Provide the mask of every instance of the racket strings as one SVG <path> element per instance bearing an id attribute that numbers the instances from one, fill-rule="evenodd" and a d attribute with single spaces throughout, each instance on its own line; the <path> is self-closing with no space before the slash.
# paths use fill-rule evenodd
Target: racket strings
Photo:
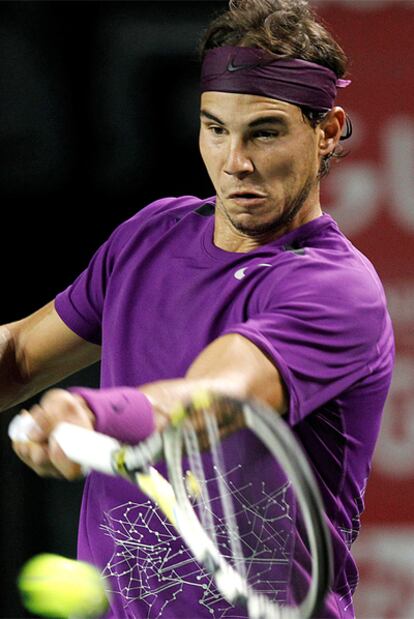
<path id="1" fill-rule="evenodd" d="M 185 424 L 183 431 L 184 445 L 188 457 L 190 468 L 186 475 L 186 486 L 191 499 L 195 501 L 201 521 L 203 526 L 215 545 L 217 546 L 217 539 L 210 499 L 202 461 L 201 451 L 198 441 L 197 434 L 192 424 Z"/>
<path id="2" fill-rule="evenodd" d="M 246 578 L 246 571 L 240 539 L 239 531 L 231 497 L 231 490 L 225 481 L 226 475 L 226 471 L 220 437 L 220 431 L 218 421 L 216 415 L 204 410 L 203 413 L 204 420 L 210 442 L 210 449 L 213 460 L 213 465 L 217 475 L 218 488 L 226 526 L 228 540 L 230 545 L 233 562 L 239 574 Z"/>
<path id="3" fill-rule="evenodd" d="M 191 478 L 195 478 L 200 489 L 198 493 L 186 492 L 197 502 L 191 501 L 201 523 L 222 558 L 221 562 L 212 554 L 212 560 L 202 560 L 208 572 L 212 573 L 220 594 L 233 605 L 248 605 L 250 619 L 277 619 L 298 618 L 295 609 L 290 610 L 277 605 L 286 602 L 284 594 L 284 583 L 273 579 L 272 570 L 280 562 L 284 579 L 286 573 L 284 551 L 278 552 L 277 528 L 273 521 L 284 517 L 284 486 L 275 496 L 270 488 L 269 495 L 265 495 L 265 487 L 252 494 L 250 488 L 250 473 L 245 482 L 240 476 L 240 469 L 224 457 L 223 436 L 229 434 L 229 428 L 242 429 L 253 422 L 254 411 L 238 402 L 220 396 L 205 406 L 188 407 L 186 418 L 181 430 Z M 204 472 L 204 452 L 208 452 L 209 472 Z"/>
<path id="4" fill-rule="evenodd" d="M 211 428 L 211 424 L 208 420 L 214 417 L 218 430 L 216 442 L 247 426 L 243 411 L 238 401 L 225 396 L 216 396 L 210 396 L 209 407 L 199 406 L 197 402 L 192 401 L 187 404 L 185 408 L 185 417 L 190 420 L 197 435 L 201 452 L 209 450 L 212 444 Z M 209 419 L 206 418 L 206 411 L 209 411 Z"/>

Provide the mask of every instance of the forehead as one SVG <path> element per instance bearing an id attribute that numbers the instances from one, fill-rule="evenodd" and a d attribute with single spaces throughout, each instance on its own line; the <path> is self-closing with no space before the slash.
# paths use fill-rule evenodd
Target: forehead
<path id="1" fill-rule="evenodd" d="M 237 121 L 242 124 L 251 122 L 256 118 L 264 116 L 274 115 L 291 122 L 303 122 L 302 112 L 299 107 L 289 103 L 267 97 L 256 95 L 210 91 L 203 93 L 201 97 L 201 109 L 212 114 L 226 123 Z"/>

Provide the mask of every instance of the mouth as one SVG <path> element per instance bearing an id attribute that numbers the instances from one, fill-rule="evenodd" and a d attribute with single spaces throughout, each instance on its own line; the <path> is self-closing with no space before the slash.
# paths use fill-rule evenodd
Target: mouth
<path id="1" fill-rule="evenodd" d="M 228 199 L 233 201 L 240 206 L 244 206 L 248 205 L 252 206 L 260 204 L 266 200 L 266 196 L 257 192 L 245 191 L 240 191 L 229 194 Z"/>
<path id="2" fill-rule="evenodd" d="M 243 198 L 256 198 L 262 198 L 266 197 L 265 195 L 258 192 L 245 190 L 246 191 L 240 191 L 234 192 L 228 195 L 228 198 L 232 199 Z"/>

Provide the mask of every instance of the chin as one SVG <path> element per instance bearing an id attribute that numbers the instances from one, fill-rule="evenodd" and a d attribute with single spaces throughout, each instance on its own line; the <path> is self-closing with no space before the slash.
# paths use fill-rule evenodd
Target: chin
<path id="1" fill-rule="evenodd" d="M 232 225 L 236 230 L 244 235 L 254 237 L 270 235 L 274 234 L 279 230 L 284 227 L 285 223 L 282 217 L 268 221 L 248 221 L 240 219 L 236 219 L 232 220 Z"/>

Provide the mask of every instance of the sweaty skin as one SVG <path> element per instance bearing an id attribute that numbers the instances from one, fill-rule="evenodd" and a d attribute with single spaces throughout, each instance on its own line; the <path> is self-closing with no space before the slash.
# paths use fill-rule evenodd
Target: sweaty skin
<path id="1" fill-rule="evenodd" d="M 345 121 L 345 113 L 341 107 L 334 107 L 324 121 L 316 128 L 311 127 L 298 107 L 291 104 L 264 97 L 216 92 L 205 92 L 201 99 L 200 151 L 217 195 L 217 208 L 215 218 L 215 244 L 222 249 L 229 251 L 246 252 L 265 244 L 321 215 L 319 180 L 318 174 L 322 157 L 332 152 L 338 144 Z M 232 197 L 232 193 L 258 193 L 259 200 L 242 200 Z"/>

